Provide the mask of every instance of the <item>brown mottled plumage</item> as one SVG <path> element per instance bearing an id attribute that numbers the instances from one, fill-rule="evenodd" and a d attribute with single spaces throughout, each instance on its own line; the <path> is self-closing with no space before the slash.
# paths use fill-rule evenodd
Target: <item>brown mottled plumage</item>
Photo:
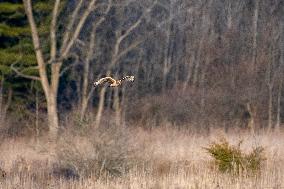
<path id="1" fill-rule="evenodd" d="M 134 76 L 126 76 L 121 79 L 117 80 L 111 77 L 106 77 L 102 78 L 95 82 L 94 83 L 94 87 L 96 87 L 105 83 L 109 83 L 110 85 L 110 87 L 116 87 L 120 86 L 123 82 L 125 79 L 125 81 L 129 81 L 133 82 L 134 80 Z"/>

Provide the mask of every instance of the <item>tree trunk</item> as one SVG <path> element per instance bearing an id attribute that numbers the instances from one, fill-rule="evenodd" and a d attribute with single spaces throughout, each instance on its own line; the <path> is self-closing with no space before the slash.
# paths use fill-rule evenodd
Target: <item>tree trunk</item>
<path id="1" fill-rule="evenodd" d="M 37 88 L 36 90 L 36 100 L 35 98 L 36 102 L 36 119 L 35 123 L 36 129 L 36 142 L 37 146 L 39 143 L 39 93 Z"/>
<path id="2" fill-rule="evenodd" d="M 273 107 L 272 100 L 273 96 L 272 98 L 272 93 L 273 87 L 271 86 L 269 86 L 269 92 L 268 107 L 268 132 L 270 132 L 272 128 L 272 109 Z"/>
<path id="3" fill-rule="evenodd" d="M 271 132 L 272 126 L 272 119 L 273 103 L 273 89 L 274 81 L 272 73 L 272 64 L 274 64 L 274 59 L 272 54 L 273 52 L 273 46 L 271 49 L 271 59 L 268 63 L 267 73 L 266 80 L 268 88 L 268 120 L 267 129 L 268 133 Z"/>
<path id="4" fill-rule="evenodd" d="M 252 71 L 254 71 L 254 68 L 256 64 L 257 50 L 257 43 L 258 29 L 258 25 L 259 9 L 259 0 L 255 0 L 255 6 L 253 20 L 253 49 L 252 66 Z"/>
<path id="5" fill-rule="evenodd" d="M 5 115 L 4 115 L 2 107 L 3 103 L 3 90 L 4 80 L 4 76 L 2 76 L 0 86 L 0 129 L 4 122 L 4 119 Z"/>
<path id="6" fill-rule="evenodd" d="M 99 127 L 101 120 L 102 115 L 104 107 L 105 96 L 106 88 L 107 87 L 103 87 L 101 91 L 100 92 L 100 98 L 98 108 L 97 115 L 96 113 L 95 127 Z"/>
<path id="7" fill-rule="evenodd" d="M 193 55 L 191 55 L 191 56 L 186 64 L 187 64 L 187 73 L 186 78 L 183 85 L 183 92 L 185 92 L 189 84 L 192 77 L 192 72 L 194 71 L 192 71 L 194 63 L 195 56 Z"/>
<path id="8" fill-rule="evenodd" d="M 90 64 L 89 60 L 87 60 L 84 65 L 83 82 L 82 94 L 81 99 L 81 103 L 80 120 L 82 121 L 84 119 L 88 103 L 88 98 L 87 100 L 88 94 L 88 83 L 89 85 L 88 81 L 89 77 L 88 79 L 89 73 L 89 64 Z"/>
<path id="9" fill-rule="evenodd" d="M 123 87 L 122 88 L 122 95 L 120 105 L 121 112 L 120 113 L 121 119 L 120 117 L 121 125 L 124 126 L 126 125 L 126 101 L 125 97 L 126 99 L 125 93 L 126 95 L 125 90 L 127 88 Z"/>
<path id="10" fill-rule="evenodd" d="M 81 108 L 80 113 L 80 121 L 83 121 L 86 113 L 88 102 L 87 101 L 87 97 L 83 97 L 82 100 Z"/>
<path id="11" fill-rule="evenodd" d="M 117 126 L 121 124 L 121 108 L 120 103 L 119 92 L 118 88 L 113 89 L 115 90 L 114 93 L 114 102 L 115 118 L 115 123 Z"/>
<path id="12" fill-rule="evenodd" d="M 254 109 L 251 105 L 250 103 L 245 104 L 247 105 L 247 111 L 248 111 L 250 116 L 248 124 L 248 129 L 249 127 L 252 137 L 255 133 L 255 115 L 256 117 Z"/>
<path id="13" fill-rule="evenodd" d="M 47 105 L 48 117 L 49 131 L 49 135 L 50 139 L 56 139 L 58 133 L 59 123 L 57 108 L 57 95 L 55 94 L 51 94 L 45 98 L 47 98 Z"/>
<path id="14" fill-rule="evenodd" d="M 88 52 L 86 56 L 86 61 L 84 65 L 83 83 L 82 96 L 82 102 L 81 107 L 80 120 L 82 121 L 84 118 L 88 104 L 89 99 L 88 98 L 88 90 L 89 80 L 90 64 L 92 56 L 93 56 L 95 44 L 95 37 L 96 27 L 94 24 L 92 31 L 91 38 L 90 36 L 90 41 L 88 49 Z"/>
<path id="15" fill-rule="evenodd" d="M 196 42 L 192 42 L 190 38 L 185 34 L 186 35 L 185 38 L 186 43 L 185 46 L 185 55 L 186 53 L 185 62 L 186 69 L 185 73 L 186 75 L 185 80 L 183 84 L 183 93 L 185 92 L 190 84 L 191 80 L 192 82 L 194 64 L 195 60 L 195 53 L 196 51 L 194 50 L 196 46 Z M 192 20 L 189 20 L 189 25 L 192 25 L 192 23 L 195 18 L 195 12 L 194 12 L 190 14 L 186 14 L 186 17 L 192 17 Z M 192 30 L 196 30 L 195 24 L 192 29 Z"/>
<path id="16" fill-rule="evenodd" d="M 277 116 L 276 120 L 275 131 L 279 131 L 280 130 L 281 114 L 281 104 L 282 88 L 282 77 L 280 80 L 278 92 L 277 101 Z"/>
<path id="17" fill-rule="evenodd" d="M 172 48 L 172 39 L 171 41 L 172 35 L 172 28 L 173 6 L 173 2 L 170 2 L 169 13 L 169 19 L 170 21 L 167 28 L 166 35 L 166 42 L 164 48 L 164 52 L 163 69 L 163 73 L 162 88 L 163 92 L 165 91 L 167 83 L 167 77 L 169 72 L 171 68 L 172 62 L 172 52 L 171 54 Z"/>
<path id="18" fill-rule="evenodd" d="M 193 87 L 196 88 L 200 83 L 200 72 L 202 65 L 202 59 L 204 44 L 206 38 L 209 33 L 210 28 L 211 24 L 210 12 L 208 8 L 206 7 L 210 7 L 212 3 L 212 0 L 210 0 L 209 2 L 208 0 L 207 6 L 204 7 L 200 14 L 201 18 L 201 30 L 199 42 L 196 48 L 197 49 L 196 53 L 195 64 L 193 69 L 192 82 Z"/>
<path id="19" fill-rule="evenodd" d="M 227 17 L 227 26 L 228 30 L 231 30 L 232 29 L 232 25 L 233 21 L 231 20 L 233 20 L 232 15 L 232 4 L 231 0 L 228 0 L 228 7 L 227 12 L 228 10 Z"/>
<path id="20" fill-rule="evenodd" d="M 163 92 L 165 91 L 167 84 L 167 77 L 169 72 L 171 68 L 172 61 L 170 50 L 171 52 L 170 32 L 172 31 L 169 31 L 168 35 L 167 33 L 167 42 L 164 48 L 165 48 L 164 56 L 163 67 L 163 73 L 162 88 Z"/>
<path id="21" fill-rule="evenodd" d="M 280 24 L 280 30 L 282 31 L 281 36 L 282 36 L 280 42 L 280 66 L 279 71 L 280 69 L 279 78 L 279 84 L 277 100 L 277 116 L 276 121 L 275 130 L 278 131 L 280 130 L 281 116 L 281 99 L 282 95 L 283 79 L 283 73 L 284 67 L 283 69 L 284 63 L 284 30 L 284 23 L 282 19 L 282 22 Z"/>
<path id="22" fill-rule="evenodd" d="M 40 79 L 44 92 L 47 102 L 48 120 L 49 132 L 49 136 L 51 139 L 55 139 L 57 135 L 58 128 L 59 122 L 58 124 L 57 104 L 56 99 L 57 101 L 57 94 L 59 78 L 59 73 L 61 66 L 62 62 L 60 63 L 52 64 L 51 69 L 52 76 L 51 77 L 51 85 L 49 82 L 47 74 L 46 65 L 44 59 L 43 53 L 41 48 L 39 36 L 37 28 L 32 10 L 31 0 L 24 0 L 25 11 L 27 15 L 31 30 L 32 38 L 34 46 L 39 71 Z"/>
<path id="23" fill-rule="evenodd" d="M 6 102 L 4 102 L 4 93 L 3 89 L 4 81 L 4 75 L 1 80 L 0 89 L 0 128 L 4 125 L 8 109 L 10 106 L 12 101 L 12 97 L 13 91 L 11 87 L 8 90 L 8 92 Z"/>

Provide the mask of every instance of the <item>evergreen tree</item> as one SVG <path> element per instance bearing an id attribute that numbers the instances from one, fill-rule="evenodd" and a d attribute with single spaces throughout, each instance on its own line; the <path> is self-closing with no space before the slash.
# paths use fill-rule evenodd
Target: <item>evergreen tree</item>
<path id="1" fill-rule="evenodd" d="M 35 99 L 31 98 L 31 89 L 32 88 L 36 87 L 36 90 L 42 92 L 40 85 L 36 82 L 27 78 L 30 77 L 37 76 L 38 74 L 36 59 L 28 22 L 25 13 L 23 4 L 21 0 L 5 0 L 0 2 L 0 41 L 1 39 L 0 48 L 0 80 L 3 84 L 2 88 L 5 99 L 8 94 L 12 94 L 12 110 L 19 110 L 17 116 L 18 117 L 24 116 L 26 113 L 27 107 L 33 107 Z M 52 10 L 52 6 L 49 5 L 48 1 L 37 1 L 34 8 L 36 12 L 39 26 L 39 32 L 42 37 L 46 37 L 49 24 L 49 15 Z M 17 107 L 24 107 L 22 110 Z M 13 91 L 13 93 L 8 93 L 8 91 Z M 20 77 L 24 75 L 29 77 Z"/>

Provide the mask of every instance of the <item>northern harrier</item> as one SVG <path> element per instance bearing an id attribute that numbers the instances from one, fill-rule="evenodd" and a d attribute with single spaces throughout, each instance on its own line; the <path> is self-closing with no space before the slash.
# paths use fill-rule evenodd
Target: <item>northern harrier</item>
<path id="1" fill-rule="evenodd" d="M 126 76 L 121 79 L 117 80 L 113 79 L 115 78 L 110 77 L 106 77 L 102 78 L 95 82 L 94 83 L 94 87 L 96 87 L 100 85 L 105 83 L 109 83 L 110 85 L 108 86 L 113 87 L 117 87 L 121 85 L 123 81 L 129 81 L 133 82 L 134 80 L 134 76 Z"/>

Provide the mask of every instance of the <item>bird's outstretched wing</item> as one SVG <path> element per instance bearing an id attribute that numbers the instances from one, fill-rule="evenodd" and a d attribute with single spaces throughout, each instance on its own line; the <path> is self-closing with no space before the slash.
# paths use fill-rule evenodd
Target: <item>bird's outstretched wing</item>
<path id="1" fill-rule="evenodd" d="M 119 80 L 122 81 L 124 80 L 133 82 L 135 78 L 134 76 L 126 76 L 121 79 Z"/>
<path id="2" fill-rule="evenodd" d="M 103 84 L 107 82 L 111 84 L 117 81 L 111 77 L 105 77 L 98 80 L 99 81 L 94 82 L 94 87 L 98 86 L 99 85 Z"/>

